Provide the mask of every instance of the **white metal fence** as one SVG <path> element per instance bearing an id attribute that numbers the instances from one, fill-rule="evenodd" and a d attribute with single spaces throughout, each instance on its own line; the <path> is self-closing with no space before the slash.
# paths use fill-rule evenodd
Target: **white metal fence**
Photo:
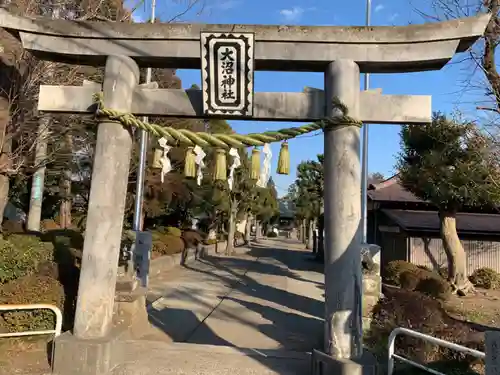
<path id="1" fill-rule="evenodd" d="M 56 319 L 55 324 L 55 328 L 52 330 L 38 330 L 32 331 L 18 332 L 0 333 L 0 338 L 15 337 L 27 336 L 42 335 L 48 335 L 53 334 L 55 339 L 57 337 L 61 334 L 62 329 L 62 325 L 63 319 L 61 310 L 57 307 L 52 305 L 44 304 L 20 305 L 16 305 L 12 304 L 10 305 L 0 305 L 0 312 L 5 311 L 33 310 L 51 310 L 54 314 Z M 52 344 L 51 357 L 53 360 L 54 356 L 54 344 Z"/>
<path id="2" fill-rule="evenodd" d="M 46 330 L 30 331 L 20 332 L 0 333 L 0 338 L 7 337 L 18 337 L 22 336 L 43 335 L 54 334 L 55 338 L 61 334 L 62 326 L 62 314 L 59 308 L 55 306 L 51 305 L 43 304 L 21 305 L 11 305 L 0 305 L 0 312 L 5 311 L 33 310 L 51 310 L 54 314 L 56 318 L 55 329 L 51 330 Z"/>
<path id="3" fill-rule="evenodd" d="M 405 335 L 413 337 L 444 347 L 460 352 L 468 354 L 477 358 L 484 359 L 485 357 L 485 353 L 443 340 L 415 331 L 404 328 L 396 328 L 390 334 L 388 342 L 388 375 L 393 375 L 395 360 L 397 360 L 435 375 L 446 375 L 446 374 L 439 372 L 419 363 L 410 360 L 395 353 L 395 341 L 398 335 Z"/>

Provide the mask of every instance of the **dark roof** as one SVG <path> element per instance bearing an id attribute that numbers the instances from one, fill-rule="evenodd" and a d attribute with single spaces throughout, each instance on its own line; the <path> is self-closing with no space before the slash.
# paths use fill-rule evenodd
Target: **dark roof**
<path id="1" fill-rule="evenodd" d="M 402 229 L 410 231 L 439 231 L 440 227 L 439 219 L 437 211 L 424 211 L 398 210 L 382 209 L 381 211 L 397 223 Z M 464 234 L 469 233 L 479 233 L 500 235 L 500 215 L 477 213 L 457 213 L 457 231 Z"/>
<path id="2" fill-rule="evenodd" d="M 400 183 L 398 175 L 395 175 L 386 180 L 379 183 L 369 185 L 367 194 L 370 199 L 374 201 L 378 201 L 407 202 L 419 202 L 423 203 L 426 202 L 418 198 L 413 194 L 404 188 Z"/>

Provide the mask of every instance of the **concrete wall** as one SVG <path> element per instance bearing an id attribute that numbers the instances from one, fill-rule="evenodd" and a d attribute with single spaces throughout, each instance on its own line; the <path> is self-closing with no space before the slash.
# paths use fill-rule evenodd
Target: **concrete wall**
<path id="1" fill-rule="evenodd" d="M 168 255 L 162 256 L 151 260 L 149 272 L 149 276 L 152 277 L 159 274 L 170 270 L 184 263 L 189 263 L 195 260 L 195 249 L 187 249 L 187 251 L 178 254 Z M 204 245 L 200 255 L 201 258 L 203 255 L 215 253 L 216 247 L 215 245 Z M 217 246 L 219 252 L 225 249 L 226 243 L 221 241 Z"/>

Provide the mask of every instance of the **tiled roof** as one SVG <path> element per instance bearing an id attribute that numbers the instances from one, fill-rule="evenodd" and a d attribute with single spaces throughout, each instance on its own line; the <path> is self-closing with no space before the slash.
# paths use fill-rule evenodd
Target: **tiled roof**
<path id="1" fill-rule="evenodd" d="M 368 196 L 371 200 L 376 201 L 382 201 L 405 202 L 425 202 L 418 198 L 413 194 L 401 186 L 399 179 L 397 175 L 396 175 L 388 179 L 379 183 L 370 184 L 368 188 Z"/>
<path id="2" fill-rule="evenodd" d="M 440 227 L 438 213 L 435 211 L 423 211 L 401 210 L 382 209 L 381 211 L 393 220 L 404 230 L 429 231 L 439 231 Z M 457 231 L 463 233 L 487 233 L 500 235 L 500 215 L 476 213 L 457 213 Z"/>

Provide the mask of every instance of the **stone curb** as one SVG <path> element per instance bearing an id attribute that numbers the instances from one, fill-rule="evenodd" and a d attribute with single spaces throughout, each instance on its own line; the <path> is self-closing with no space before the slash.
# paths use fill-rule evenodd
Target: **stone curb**
<path id="1" fill-rule="evenodd" d="M 149 276 L 151 277 L 155 276 L 163 272 L 169 271 L 178 266 L 195 261 L 195 249 L 189 247 L 185 252 L 171 255 L 167 255 L 159 257 L 154 259 L 150 261 Z M 203 245 L 201 252 L 199 254 L 201 258 L 206 255 L 211 254 L 215 254 L 215 244 L 213 245 Z M 219 251 L 225 248 L 225 242 L 218 242 L 218 247 Z"/>
<path id="2" fill-rule="evenodd" d="M 244 356 L 253 357 L 277 358 L 286 359 L 310 360 L 311 356 L 311 352 L 304 352 L 290 351 L 282 349 L 265 349 L 243 348 L 203 344 L 183 343 L 178 343 L 178 342 L 163 344 L 160 347 L 157 342 L 153 341 L 144 340 L 140 343 L 144 346 L 150 345 L 152 351 L 156 349 L 171 353 L 176 351 L 181 352 L 187 351 L 190 352 L 205 352 L 221 354 L 244 355 Z M 136 343 L 133 341 L 126 341 L 129 343 Z"/>

